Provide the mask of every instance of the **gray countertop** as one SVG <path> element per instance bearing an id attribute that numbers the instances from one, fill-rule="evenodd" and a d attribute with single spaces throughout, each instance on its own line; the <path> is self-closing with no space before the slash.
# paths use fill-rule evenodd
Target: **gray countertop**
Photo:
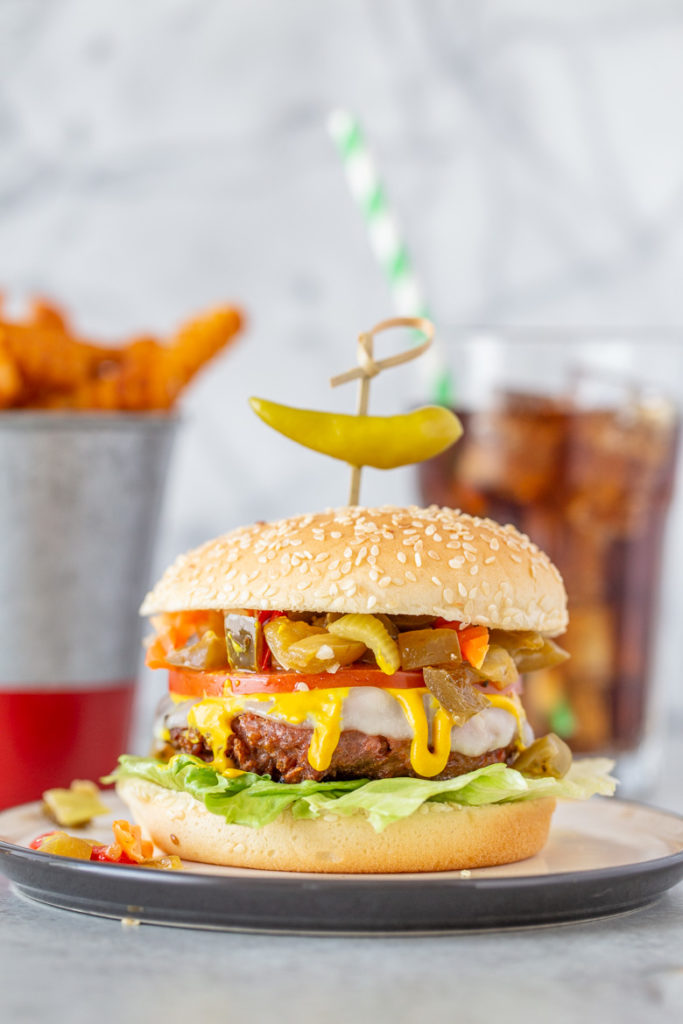
<path id="1" fill-rule="evenodd" d="M 330 938 L 240 935 L 143 925 L 135 927 L 33 904 L 13 893 L 4 879 L 0 879 L 0 1020 L 5 1024 L 53 1019 L 78 1024 L 113 1021 L 191 1024 L 205 1020 L 307 1022 L 459 1021 L 472 1022 L 552 1020 L 554 1024 L 598 1017 L 603 1022 L 670 1021 L 683 1018 L 683 883 L 654 906 L 620 917 L 572 925 L 496 933 L 462 934 L 444 937 Z M 683 812 L 683 797 L 672 772 L 666 773 L 671 782 L 659 788 L 654 803 Z M 679 764 L 683 742 L 671 740 L 666 764 Z"/>
<path id="2" fill-rule="evenodd" d="M 626 916 L 583 924 L 494 934 L 464 934 L 447 937 L 340 939 L 254 936 L 145 926 L 127 928 L 114 921 L 87 917 L 32 904 L 10 893 L 5 882 L 0 891 L 0 1018 L 5 1022 L 66 1020 L 71 1024 L 150 1021 L 172 1024 L 241 1019 L 290 1022 L 427 1021 L 454 1020 L 472 1022 L 552 1020 L 556 1024 L 587 1018 L 621 1022 L 672 1021 L 683 1006 L 683 886 L 679 886 L 656 906 Z"/>

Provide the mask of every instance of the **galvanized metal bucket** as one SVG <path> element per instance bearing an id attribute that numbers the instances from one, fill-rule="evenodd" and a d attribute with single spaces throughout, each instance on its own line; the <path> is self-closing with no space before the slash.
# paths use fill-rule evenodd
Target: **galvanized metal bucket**
<path id="1" fill-rule="evenodd" d="M 126 742 L 140 650 L 141 626 L 137 610 L 147 587 L 168 462 L 178 420 L 162 415 L 16 413 L 0 415 L 0 738 L 0 806 L 36 796 L 45 785 L 66 783 L 72 775 L 91 775 L 107 771 Z"/>

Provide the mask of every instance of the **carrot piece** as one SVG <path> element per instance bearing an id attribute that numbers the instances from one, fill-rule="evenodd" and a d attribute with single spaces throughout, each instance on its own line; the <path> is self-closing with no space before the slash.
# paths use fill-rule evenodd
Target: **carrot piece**
<path id="1" fill-rule="evenodd" d="M 461 653 L 472 666 L 477 669 L 481 668 L 487 652 L 489 644 L 489 631 L 487 627 L 483 626 L 470 626 L 458 632 L 458 637 L 460 645 Z"/>

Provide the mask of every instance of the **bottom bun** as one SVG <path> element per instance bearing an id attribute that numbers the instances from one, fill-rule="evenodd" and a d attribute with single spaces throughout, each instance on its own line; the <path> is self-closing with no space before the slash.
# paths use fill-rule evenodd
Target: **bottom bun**
<path id="1" fill-rule="evenodd" d="M 137 821 L 160 849 L 186 860 L 226 866 L 286 871 L 339 873 L 379 873 L 449 871 L 506 864 L 533 856 L 545 845 L 556 800 L 548 798 L 473 808 L 443 803 L 427 803 L 409 817 L 390 824 L 383 832 L 377 834 L 362 813 L 347 817 L 327 815 L 317 819 L 296 819 L 288 812 L 259 829 L 227 823 L 187 793 L 170 791 L 144 780 L 128 779 L 118 783 L 117 790 Z"/>

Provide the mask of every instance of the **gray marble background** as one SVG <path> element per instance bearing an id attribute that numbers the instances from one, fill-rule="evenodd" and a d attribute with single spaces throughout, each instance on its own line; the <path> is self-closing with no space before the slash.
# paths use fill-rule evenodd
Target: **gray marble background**
<path id="1" fill-rule="evenodd" d="M 472 324 L 642 327 L 678 327 L 683 321 L 683 131 L 681 127 L 683 3 L 667 0 L 317 0 L 98 0 L 0 0 L 0 284 L 15 304 L 36 290 L 66 302 L 81 329 L 112 339 L 143 329 L 165 332 L 193 310 L 230 298 L 242 303 L 249 315 L 249 332 L 194 387 L 182 406 L 186 420 L 173 465 L 157 558 L 159 568 L 179 550 L 252 517 L 271 517 L 346 499 L 346 473 L 339 465 L 279 440 L 250 417 L 244 395 L 255 393 L 302 405 L 315 399 L 341 409 L 353 406 L 350 392 L 327 392 L 327 377 L 353 364 L 355 333 L 393 312 L 391 295 L 375 264 L 324 125 L 330 107 L 345 104 L 361 116 L 383 170 L 439 326 Z M 373 389 L 374 410 L 400 409 L 420 393 L 412 371 L 398 371 Z M 412 473 L 367 474 L 364 500 L 403 501 L 415 495 Z"/>

